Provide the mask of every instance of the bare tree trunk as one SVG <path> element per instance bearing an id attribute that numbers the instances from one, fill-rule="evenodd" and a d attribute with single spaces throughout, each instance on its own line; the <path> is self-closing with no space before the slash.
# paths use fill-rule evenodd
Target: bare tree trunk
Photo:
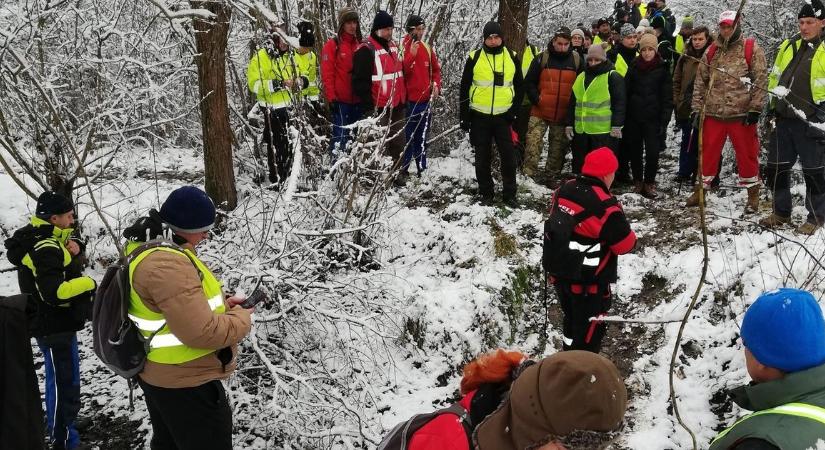
<path id="1" fill-rule="evenodd" d="M 205 181 L 206 191 L 217 205 L 224 210 L 231 210 L 237 206 L 237 200 L 232 151 L 232 133 L 229 120 L 229 112 L 226 87 L 226 65 L 225 58 L 228 39 L 228 31 L 231 9 L 224 1 L 197 1 L 191 0 L 192 8 L 204 8 L 217 15 L 213 21 L 195 20 L 194 27 L 196 46 L 198 54 L 195 59 L 198 71 L 199 91 L 201 98 L 200 108 L 204 149 Z"/>
<path id="2" fill-rule="evenodd" d="M 516 52 L 521 55 L 525 46 L 527 34 L 527 27 L 529 12 L 530 0 L 500 0 L 498 16 L 502 28 L 505 44 L 509 49 Z"/>

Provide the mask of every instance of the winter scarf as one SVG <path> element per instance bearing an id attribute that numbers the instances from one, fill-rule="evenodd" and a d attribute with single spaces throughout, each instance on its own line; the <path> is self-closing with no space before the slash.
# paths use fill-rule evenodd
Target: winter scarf
<path id="1" fill-rule="evenodd" d="M 656 68 L 661 63 L 662 59 L 660 55 L 656 53 L 651 61 L 646 61 L 640 56 L 635 59 L 635 63 L 640 72 L 648 72 Z"/>

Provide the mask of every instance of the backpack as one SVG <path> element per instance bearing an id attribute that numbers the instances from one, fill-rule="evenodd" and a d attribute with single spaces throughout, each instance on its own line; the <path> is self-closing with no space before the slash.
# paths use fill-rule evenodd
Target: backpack
<path id="1" fill-rule="evenodd" d="M 469 412 L 457 402 L 450 406 L 433 412 L 423 414 L 419 414 L 395 426 L 390 432 L 379 444 L 377 450 L 406 450 L 414 434 L 420 429 L 432 420 L 444 414 L 454 414 L 458 417 L 462 425 L 467 436 L 468 441 L 472 448 L 472 435 L 473 427 L 470 420 Z"/>
<path id="2" fill-rule="evenodd" d="M 577 51 L 573 50 L 572 53 L 575 70 L 578 74 L 581 64 L 581 55 Z M 549 60 L 549 55 L 548 51 L 543 51 L 541 54 L 541 68 L 546 68 Z"/>
<path id="3" fill-rule="evenodd" d="M 744 42 L 744 47 L 745 59 L 748 67 L 748 71 L 751 72 L 751 66 L 754 48 L 755 38 L 746 38 Z M 714 57 L 718 47 L 714 41 L 706 50 L 706 54 L 708 65 L 710 65 Z"/>
<path id="4" fill-rule="evenodd" d="M 586 205 L 582 211 L 576 214 L 568 214 L 558 207 L 559 191 L 556 191 L 550 210 L 550 214 L 544 225 L 544 234 L 542 264 L 545 271 L 552 276 L 571 281 L 589 281 L 583 279 L 582 268 L 585 256 L 597 243 L 583 250 L 570 249 L 570 243 L 575 227 L 588 218 L 593 216 L 600 217 L 604 215 L 606 209 L 619 203 L 614 196 L 593 205 Z"/>
<path id="5" fill-rule="evenodd" d="M 103 279 L 97 289 L 92 316 L 93 347 L 96 355 L 107 367 L 118 375 L 130 380 L 143 370 L 149 350 L 149 345 L 152 339 L 165 325 L 157 329 L 148 339 L 143 337 L 136 325 L 128 316 L 131 286 L 129 279 L 129 267 L 136 257 L 145 251 L 161 247 L 173 249 L 186 254 L 181 247 L 168 241 L 154 240 L 141 245 L 130 254 L 122 257 L 115 263 L 108 267 Z"/>

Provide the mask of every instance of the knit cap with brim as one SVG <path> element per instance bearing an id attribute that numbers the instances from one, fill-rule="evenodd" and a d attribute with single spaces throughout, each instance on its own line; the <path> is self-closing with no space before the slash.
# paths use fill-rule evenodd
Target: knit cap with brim
<path id="1" fill-rule="evenodd" d="M 588 49 L 586 57 L 587 60 L 594 59 L 601 61 L 606 61 L 607 59 L 606 53 L 604 47 L 600 44 L 592 44 Z"/>
<path id="2" fill-rule="evenodd" d="M 744 345 L 761 364 L 789 373 L 797 372 L 825 364 L 825 320 L 822 309 L 812 294 L 804 290 L 789 288 L 782 288 L 762 294 L 748 309 L 743 318 L 740 332 Z"/>
<path id="3" fill-rule="evenodd" d="M 344 7 L 339 11 L 338 18 L 338 22 L 340 26 L 348 22 L 353 21 L 360 21 L 358 13 L 354 8 Z"/>
<path id="4" fill-rule="evenodd" d="M 577 430 L 589 430 L 605 432 L 617 429 L 622 422 L 627 407 L 627 391 L 616 367 L 611 361 L 600 355 L 585 351 L 567 351 L 552 355 L 527 368 L 512 384 L 509 396 L 496 411 L 485 419 L 476 429 L 476 439 L 479 450 L 522 450 L 543 442 L 549 436 L 565 436 Z"/>
<path id="5" fill-rule="evenodd" d="M 658 41 L 657 37 L 649 33 L 645 33 L 639 40 L 639 50 L 646 48 L 651 48 L 657 51 L 658 47 Z"/>
<path id="6" fill-rule="evenodd" d="M 209 230 L 214 226 L 216 211 L 214 204 L 207 194 L 202 190 L 194 186 L 183 186 L 170 193 L 159 211 L 161 219 L 175 232 L 196 233 Z"/>

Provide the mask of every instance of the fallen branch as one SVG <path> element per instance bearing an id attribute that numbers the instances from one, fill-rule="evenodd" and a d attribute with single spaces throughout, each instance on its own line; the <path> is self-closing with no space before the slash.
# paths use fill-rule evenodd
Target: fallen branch
<path id="1" fill-rule="evenodd" d="M 600 322 L 642 324 L 664 324 L 681 322 L 684 319 L 678 318 L 670 318 L 648 319 L 628 319 L 617 316 L 605 316 L 601 317 L 590 317 L 589 322 Z"/>

